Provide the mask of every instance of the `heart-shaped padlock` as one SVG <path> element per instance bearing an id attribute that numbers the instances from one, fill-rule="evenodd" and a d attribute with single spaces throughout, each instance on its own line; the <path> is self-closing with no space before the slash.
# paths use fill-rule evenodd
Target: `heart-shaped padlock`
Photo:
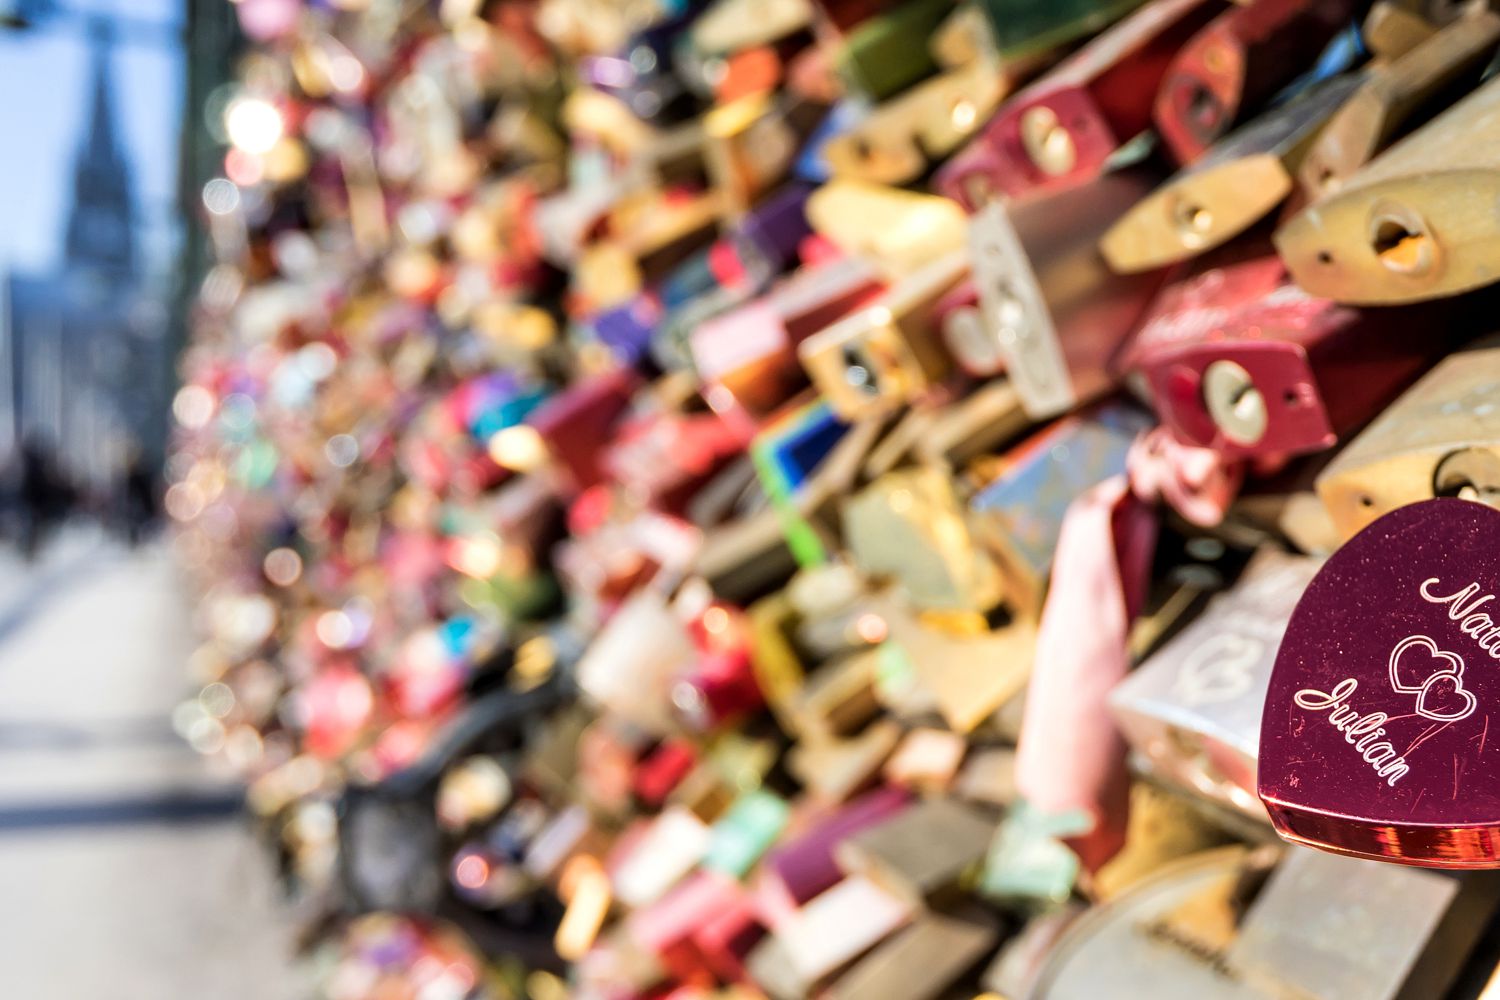
<path id="1" fill-rule="evenodd" d="M 1372 523 L 1330 558 L 1300 600 L 1281 644 L 1262 717 L 1258 791 L 1279 833 L 1287 839 L 1338 852 L 1417 865 L 1451 868 L 1500 867 L 1500 720 L 1491 734 L 1491 720 L 1500 710 L 1500 511 L 1466 500 L 1438 499 L 1402 507 Z"/>

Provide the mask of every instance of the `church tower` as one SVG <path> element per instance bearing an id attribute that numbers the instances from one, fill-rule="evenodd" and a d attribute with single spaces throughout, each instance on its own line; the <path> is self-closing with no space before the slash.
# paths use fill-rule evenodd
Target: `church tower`
<path id="1" fill-rule="evenodd" d="M 64 270 L 92 272 L 122 284 L 131 283 L 136 272 L 135 218 L 129 170 L 118 135 L 109 69 L 109 51 L 113 34 L 108 22 L 98 18 L 89 25 L 92 44 L 91 98 L 86 127 L 74 164 L 73 197 L 66 232 Z"/>

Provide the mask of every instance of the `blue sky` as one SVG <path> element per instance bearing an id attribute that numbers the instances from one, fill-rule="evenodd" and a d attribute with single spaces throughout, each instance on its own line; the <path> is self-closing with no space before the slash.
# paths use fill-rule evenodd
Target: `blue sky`
<path id="1" fill-rule="evenodd" d="M 0 30 L 0 264 L 24 271 L 44 270 L 57 261 L 69 192 L 71 167 L 82 131 L 90 68 L 88 39 L 77 20 L 61 19 L 42 28 L 21 32 Z M 135 178 L 137 215 L 147 224 L 140 236 L 144 250 L 157 267 L 164 266 L 173 244 L 172 216 L 182 93 L 183 58 L 179 46 L 161 41 L 134 41 L 127 35 L 115 47 L 111 65 L 119 128 Z M 68 10 L 127 14 L 135 20 L 181 24 L 180 0 L 55 0 Z"/>

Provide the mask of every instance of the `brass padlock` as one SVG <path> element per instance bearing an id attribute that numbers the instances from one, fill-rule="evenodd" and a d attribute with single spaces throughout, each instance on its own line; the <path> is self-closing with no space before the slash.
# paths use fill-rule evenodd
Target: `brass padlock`
<path id="1" fill-rule="evenodd" d="M 1456 496 L 1500 506 L 1500 342 L 1491 338 L 1443 359 L 1342 450 L 1317 479 L 1317 490 L 1344 540 L 1394 508 L 1439 496 Z"/>
<path id="2" fill-rule="evenodd" d="M 946 157 L 978 130 L 1015 86 L 1018 77 L 987 63 L 981 62 L 934 76 L 883 104 L 852 129 L 832 139 L 823 152 L 834 175 L 894 186 L 911 182 L 924 173 L 930 164 Z"/>
<path id="3" fill-rule="evenodd" d="M 1316 198 L 1333 192 L 1423 113 L 1446 96 L 1472 88 L 1500 45 L 1500 16 L 1487 9 L 1478 9 L 1437 31 L 1386 64 L 1372 68 L 1359 88 L 1332 117 L 1309 149 L 1299 169 L 1299 180 L 1308 194 Z"/>
<path id="4" fill-rule="evenodd" d="M 843 535 L 853 563 L 869 577 L 894 580 L 916 606 L 929 610 L 983 612 L 998 604 L 1002 596 L 1002 577 L 990 557 L 973 544 L 948 471 L 934 465 L 891 471 L 843 502 Z"/>
<path id="5" fill-rule="evenodd" d="M 1264 113 L 1217 143 L 1199 160 L 1129 210 L 1101 239 L 1100 248 L 1112 268 L 1120 273 L 1134 273 L 1190 259 L 1230 241 L 1261 221 L 1294 191 L 1296 174 L 1306 151 L 1330 117 L 1344 105 L 1360 84 L 1359 76 L 1348 74 L 1325 82 L 1305 95 Z"/>
<path id="6" fill-rule="evenodd" d="M 835 178 L 812 193 L 805 208 L 813 229 L 850 255 L 867 257 L 893 276 L 905 276 L 960 249 L 964 245 L 966 218 L 960 206 L 948 199 L 862 181 Z"/>
<path id="7" fill-rule="evenodd" d="M 1298 284 L 1312 294 L 1354 304 L 1394 304 L 1442 297 L 1490 284 L 1500 276 L 1493 264 L 1500 247 L 1500 219 L 1492 212 L 1474 210 L 1500 198 L 1500 79 L 1493 79 L 1359 170 L 1332 194 L 1310 205 L 1275 232 L 1276 246 Z"/>
<path id="8" fill-rule="evenodd" d="M 798 355 L 811 380 L 834 410 L 847 420 L 888 411 L 912 400 L 952 373 L 952 362 L 939 341 L 934 314 L 937 301 L 967 274 L 968 265 L 961 251 L 937 261 L 896 283 L 882 297 L 799 344 Z"/>

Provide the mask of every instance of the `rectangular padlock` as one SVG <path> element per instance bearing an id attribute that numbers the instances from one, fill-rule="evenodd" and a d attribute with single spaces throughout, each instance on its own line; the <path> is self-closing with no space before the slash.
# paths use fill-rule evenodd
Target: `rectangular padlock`
<path id="1" fill-rule="evenodd" d="M 946 792 L 953 783 L 967 750 L 967 742 L 963 736 L 944 729 L 930 728 L 916 728 L 906 732 L 882 769 L 883 777 L 890 783 L 929 794 Z"/>
<path id="2" fill-rule="evenodd" d="M 1322 563 L 1319 558 L 1291 555 L 1269 548 L 1259 551 L 1232 587 L 1212 599 L 1205 610 L 1118 685 L 1110 695 L 1110 708 L 1131 746 L 1152 764 L 1153 773 L 1206 798 L 1264 822 L 1266 813 L 1256 794 L 1256 766 L 1262 710 L 1281 637 L 1301 595 Z"/>
<path id="3" fill-rule="evenodd" d="M 825 541 L 834 538 L 827 525 L 833 499 L 847 491 L 857 474 L 860 463 L 880 429 L 878 422 L 854 425 L 830 451 L 820 450 L 821 435 L 830 422 L 827 405 L 819 403 L 781 418 L 796 425 L 781 443 L 782 455 L 778 458 L 754 443 L 751 448 L 761 495 L 772 501 L 770 507 L 758 509 L 709 533 L 694 568 L 710 581 L 716 593 L 743 602 L 756 599 L 785 583 L 797 565 L 817 565 L 828 556 Z M 801 487 L 793 490 L 786 485 L 802 474 L 798 470 L 812 470 Z"/>
<path id="4" fill-rule="evenodd" d="M 632 146 L 625 155 L 625 161 L 617 177 L 624 187 L 653 187 L 667 189 L 678 187 L 703 187 L 707 180 L 705 158 L 705 136 L 700 120 L 695 120 L 659 130 L 641 143 Z"/>
<path id="5" fill-rule="evenodd" d="M 1308 295 L 1283 276 L 1275 288 L 1257 295 L 1256 283 L 1274 275 L 1274 264 L 1253 261 L 1237 266 L 1240 274 L 1254 270 L 1256 277 L 1237 285 L 1251 294 L 1236 302 L 1223 289 L 1236 284 L 1236 275 L 1209 271 L 1197 278 L 1200 288 L 1217 287 L 1208 310 L 1189 308 L 1161 320 L 1179 336 L 1173 344 L 1144 349 L 1137 361 L 1163 423 L 1184 443 L 1212 448 L 1229 457 L 1293 456 L 1325 449 L 1373 417 L 1426 368 L 1450 341 L 1443 315 L 1409 310 L 1360 310 Z M 1190 324 L 1212 318 L 1189 339 L 1183 336 Z M 1433 333 L 1413 339 L 1412 329 L 1429 329 Z"/>
<path id="6" fill-rule="evenodd" d="M 649 349 L 663 316 L 663 310 L 657 298 L 647 293 L 633 296 L 623 303 L 604 310 L 594 315 L 589 322 L 595 336 L 622 365 L 635 366 L 649 360 Z"/>
<path id="7" fill-rule="evenodd" d="M 546 458 L 562 475 L 563 485 L 571 491 L 581 491 L 600 482 L 604 476 L 603 455 L 613 429 L 625 413 L 640 382 L 639 377 L 629 368 L 620 368 L 580 381 L 547 400 L 530 413 L 523 424 L 500 431 L 491 440 L 490 453 L 503 465 L 514 468 L 534 467 Z"/>
<path id="8" fill-rule="evenodd" d="M 837 52 L 837 70 L 850 89 L 874 101 L 880 101 L 902 91 L 936 71 L 937 64 L 927 43 L 930 37 L 953 9 L 955 0 L 905 0 L 897 6 L 865 20 L 845 33 Z"/>
<path id="9" fill-rule="evenodd" d="M 1446 996 L 1500 901 L 1493 880 L 1347 857 L 1293 847 L 1289 850 L 1249 907 L 1225 958 L 1255 988 L 1301 996 L 1336 996 L 1353 1000 L 1396 1000 L 1401 997 Z"/>
<path id="10" fill-rule="evenodd" d="M 1037 628 L 1030 620 L 1018 619 L 991 631 L 980 616 L 964 616 L 970 624 L 966 627 L 946 627 L 931 616 L 919 616 L 892 595 L 883 594 L 869 601 L 870 625 L 884 630 L 887 638 L 881 653 L 903 664 L 936 703 L 937 710 L 949 728 L 959 733 L 971 733 L 1024 690 L 1033 666 Z"/>
<path id="11" fill-rule="evenodd" d="M 922 466 L 891 471 L 841 503 L 844 541 L 852 564 L 868 577 L 892 581 L 914 605 L 925 610 L 984 612 L 996 607 L 1004 593 L 1002 577 L 991 556 L 973 544 L 949 472 L 937 466 Z"/>
<path id="12" fill-rule="evenodd" d="M 883 766 L 895 749 L 902 736 L 901 726 L 894 719 L 882 718 L 871 723 L 861 732 L 846 738 L 829 739 L 809 734 L 789 750 L 786 757 L 787 770 L 802 784 L 811 799 L 820 803 L 836 803 L 844 801 L 875 783 Z"/>
<path id="13" fill-rule="evenodd" d="M 691 939 L 698 927 L 717 913 L 736 906 L 744 892 L 733 878 L 716 871 L 696 871 L 660 899 L 630 912 L 623 922 L 627 930 L 637 944 L 654 954 L 661 955 Z"/>
<path id="14" fill-rule="evenodd" d="M 868 793 L 818 819 L 772 849 L 762 866 L 756 891 L 762 902 L 762 910 L 771 926 L 779 927 L 805 903 L 838 883 L 844 876 L 834 857 L 834 850 L 839 842 L 908 808 L 909 797 L 902 789 L 882 788 Z"/>
<path id="15" fill-rule="evenodd" d="M 661 595 L 645 587 L 632 593 L 606 623 L 577 666 L 578 686 L 595 704 L 608 709 L 612 716 L 628 721 L 645 732 L 662 735 L 677 731 L 678 725 L 670 713 L 672 688 L 677 678 L 692 671 L 699 654 L 684 623 Z"/>
<path id="16" fill-rule="evenodd" d="M 1103 174 L 1084 184 L 1010 204 L 991 203 L 970 221 L 969 238 L 973 273 L 986 323 L 1005 358 L 1005 369 L 1028 415 L 1035 420 L 1062 413 L 1112 390 L 1118 379 L 1116 360 L 1164 277 L 1158 272 L 1119 276 L 1109 269 L 1097 246 L 1100 235 L 1161 179 L 1156 169 L 1144 165 Z"/>
<path id="17" fill-rule="evenodd" d="M 1179 164 L 1188 165 L 1201 157 L 1218 138 L 1258 110 L 1275 93 L 1308 68 L 1337 32 L 1349 25 L 1361 6 L 1359 0 L 1251 0 L 1231 6 L 1184 45 L 1167 71 L 1156 98 L 1153 117 L 1163 141 Z"/>
<path id="18" fill-rule="evenodd" d="M 975 807 L 948 797 L 927 798 L 898 814 L 853 835 L 838 844 L 833 854 L 846 875 L 863 877 L 918 907 L 954 886 L 964 871 L 983 857 L 996 831 L 996 818 Z"/>
<path id="19" fill-rule="evenodd" d="M 634 258 L 642 280 L 648 286 L 660 282 L 694 254 L 714 241 L 718 234 L 722 203 L 717 191 L 697 192 L 688 190 L 666 193 L 647 199 L 623 218 L 625 225 L 614 234 L 621 248 Z"/>
<path id="20" fill-rule="evenodd" d="M 634 908 L 646 906 L 664 895 L 693 869 L 707 848 L 710 836 L 708 827 L 689 811 L 672 806 L 645 824 L 643 833 L 630 844 L 625 854 L 611 868 L 610 874 L 616 898 L 625 905 Z"/>
<path id="21" fill-rule="evenodd" d="M 1017 794 L 1015 784 L 1015 751 L 1010 747 L 989 746 L 972 749 L 968 753 L 953 788 L 953 795 L 966 801 L 1008 809 L 1014 802 Z"/>
<path id="22" fill-rule="evenodd" d="M 909 403 L 949 376 L 953 366 L 939 339 L 934 314 L 938 301 L 965 276 L 969 267 L 963 253 L 957 251 L 895 283 L 878 299 L 802 342 L 798 347 L 799 358 L 814 384 L 832 408 L 846 419 L 856 419 Z"/>
<path id="23" fill-rule="evenodd" d="M 812 230 L 806 215 L 806 204 L 811 189 L 802 183 L 792 183 L 769 195 L 731 227 L 713 262 L 717 279 L 722 285 L 762 289 L 785 271 L 797 264 L 799 247 Z"/>
<path id="24" fill-rule="evenodd" d="M 1360 87 L 1362 76 L 1346 73 L 1316 85 L 1307 92 L 1257 116 L 1216 143 L 1204 155 L 1131 208 L 1101 237 L 1100 248 L 1110 266 L 1120 274 L 1149 270 L 1197 257 L 1242 235 L 1268 217 L 1274 209 L 1294 193 L 1301 161 L 1322 129 Z"/>
<path id="25" fill-rule="evenodd" d="M 1438 25 L 1428 20 L 1415 4 L 1407 4 L 1399 0 L 1376 0 L 1366 14 L 1360 28 L 1361 39 L 1373 59 L 1384 63 L 1394 61 L 1413 49 L 1437 31 Z"/>
<path id="26" fill-rule="evenodd" d="M 1143 0 L 1063 0 L 1059 2 L 1039 2 L 1035 0 L 979 0 L 978 5 L 986 17 L 993 34 L 995 49 L 1004 58 L 1033 55 L 1068 46 L 1098 33 L 1139 6 Z"/>
<path id="27" fill-rule="evenodd" d="M 643 994 L 663 979 L 666 972 L 659 958 L 637 944 L 623 924 L 617 923 L 604 931 L 589 950 L 576 961 L 574 969 L 578 984 L 576 988 L 580 999 L 607 996 L 606 990 L 630 989 Z"/>
<path id="28" fill-rule="evenodd" d="M 551 817 L 527 848 L 523 863 L 527 874 L 538 881 L 553 883 L 570 858 L 585 854 L 602 854 L 609 839 L 597 826 L 585 807 L 580 805 L 570 805 Z"/>
<path id="29" fill-rule="evenodd" d="M 814 19 L 815 5 L 808 0 L 716 0 L 693 23 L 688 32 L 691 49 L 697 58 L 705 61 L 773 43 L 809 31 Z"/>
<path id="30" fill-rule="evenodd" d="M 784 533 L 787 545 L 801 566 L 818 566 L 828 561 L 832 539 L 826 518 L 833 498 L 848 487 L 848 474 L 840 473 L 839 467 L 855 461 L 873 427 L 856 428 L 854 433 L 825 402 L 817 401 L 782 416 L 760 432 L 749 449 L 758 477 Z"/>
<path id="31" fill-rule="evenodd" d="M 881 184 L 898 185 L 915 182 L 933 164 L 949 156 L 984 124 L 1020 81 L 1021 72 L 982 62 L 941 73 L 882 104 L 852 128 L 834 137 L 825 148 L 824 156 L 833 175 Z"/>
<path id="32" fill-rule="evenodd" d="M 749 304 L 699 323 L 689 337 L 695 370 L 705 386 L 705 398 L 720 411 L 732 403 L 758 416 L 769 414 L 807 384 L 806 374 L 798 363 L 796 349 L 803 340 L 874 298 L 884 286 L 872 268 L 857 259 L 845 258 L 798 271 Z"/>
<path id="33" fill-rule="evenodd" d="M 1347 303 L 1388 305 L 1439 298 L 1491 284 L 1499 276 L 1491 264 L 1500 242 L 1500 218 L 1473 207 L 1500 198 L 1500 79 L 1492 79 L 1361 168 L 1331 194 L 1313 203 L 1281 226 L 1273 239 L 1297 283 L 1310 293 Z"/>
<path id="34" fill-rule="evenodd" d="M 773 995 L 790 997 L 810 995 L 850 962 L 908 922 L 915 913 L 910 905 L 863 878 L 853 877 L 841 881 L 792 915 L 785 925 L 773 928 L 773 935 L 782 950 L 788 969 L 780 973 L 779 978 L 789 971 L 799 985 L 792 994 L 772 988 Z M 761 965 L 752 959 L 751 972 L 757 979 Z"/>
<path id="35" fill-rule="evenodd" d="M 969 502 L 971 527 L 976 537 L 995 554 L 1004 575 L 1008 603 L 1019 615 L 1039 615 L 1063 518 L 1070 504 L 1080 495 L 1107 478 L 1125 473 L 1127 455 L 1132 442 L 1151 425 L 1148 415 L 1134 407 L 1112 406 L 1063 420 L 1037 433 L 1006 454 L 1003 474 L 974 493 Z"/>
<path id="36" fill-rule="evenodd" d="M 826 993 L 829 1000 L 935 1000 L 993 949 L 1001 932 L 996 916 L 974 906 L 955 913 L 921 912 L 911 923 L 839 976 Z"/>
<path id="37" fill-rule="evenodd" d="M 713 825 L 711 838 L 702 863 L 704 868 L 722 872 L 736 879 L 744 878 L 765 853 L 774 845 L 785 829 L 790 816 L 790 808 L 784 800 L 764 788 L 743 793 Z"/>
<path id="38" fill-rule="evenodd" d="M 1342 540 L 1347 540 L 1374 520 L 1399 507 L 1438 496 L 1457 496 L 1493 504 L 1500 500 L 1500 342 L 1489 338 L 1440 361 L 1334 457 L 1318 478 L 1316 488 Z"/>
<path id="39" fill-rule="evenodd" d="M 912 454 L 918 461 L 944 463 L 958 469 L 992 454 L 1032 425 L 1022 409 L 1018 395 L 1008 381 L 999 379 L 980 386 L 963 399 L 934 413 L 934 418 L 913 444 Z"/>
<path id="40" fill-rule="evenodd" d="M 810 673 L 795 702 L 796 735 L 801 738 L 821 738 L 825 742 L 856 733 L 867 725 L 881 711 L 876 689 L 880 658 L 872 651 L 861 651 L 822 664 Z"/>
<path id="41" fill-rule="evenodd" d="M 627 420 L 608 448 L 603 461 L 612 482 L 626 489 L 638 501 L 666 514 L 682 516 L 698 493 L 722 469 L 743 455 L 755 432 L 752 423 L 735 414 L 658 410 Z"/>
<path id="42" fill-rule="evenodd" d="M 1013 197 L 1074 184 L 1097 176 L 1120 147 L 1150 127 L 1153 98 L 1169 64 L 1185 41 L 1225 8 L 1224 0 L 1153 0 L 1103 32 L 1080 50 L 1007 101 L 972 145 L 940 170 L 935 182 L 936 190 L 975 211 L 997 197 Z"/>
<path id="43" fill-rule="evenodd" d="M 731 906 L 712 915 L 695 930 L 692 936 L 692 942 L 708 967 L 722 980 L 730 982 L 745 982 L 749 977 L 746 962 L 751 951 L 766 935 L 766 928 L 759 918 L 752 898 L 747 894 L 738 898 Z"/>
<path id="44" fill-rule="evenodd" d="M 1213 822 L 1197 797 L 1145 781 L 1136 781 L 1130 786 L 1129 815 L 1123 849 L 1088 878 L 1085 889 L 1091 897 L 1105 901 L 1115 898 L 1133 886 L 1149 879 L 1173 862 L 1185 857 L 1221 846 L 1230 840 L 1223 827 Z"/>
<path id="45" fill-rule="evenodd" d="M 836 178 L 818 188 L 808 199 L 807 214 L 814 230 L 848 255 L 865 257 L 895 278 L 903 278 L 960 250 L 964 244 L 966 217 L 958 204 L 946 198 L 863 181 Z"/>
<path id="46" fill-rule="evenodd" d="M 1430 35 L 1387 63 L 1370 69 L 1360 87 L 1332 117 L 1304 156 L 1298 175 L 1304 190 L 1313 198 L 1329 194 L 1402 133 L 1473 88 L 1500 45 L 1500 15 L 1482 7 Z M 1371 34 L 1368 19 L 1365 34 Z"/>
<path id="47" fill-rule="evenodd" d="M 805 679 L 805 670 L 801 659 L 788 634 L 788 630 L 796 611 L 788 595 L 782 590 L 754 602 L 745 610 L 751 631 L 751 663 L 759 687 L 764 693 L 771 713 L 780 727 L 787 733 L 795 733 L 797 728 L 796 703 Z"/>
<path id="48" fill-rule="evenodd" d="M 749 94 L 714 108 L 703 117 L 707 173 L 721 209 L 732 220 L 750 211 L 760 197 L 786 178 L 798 150 L 822 115 L 822 109 L 808 102 L 764 92 Z"/>

